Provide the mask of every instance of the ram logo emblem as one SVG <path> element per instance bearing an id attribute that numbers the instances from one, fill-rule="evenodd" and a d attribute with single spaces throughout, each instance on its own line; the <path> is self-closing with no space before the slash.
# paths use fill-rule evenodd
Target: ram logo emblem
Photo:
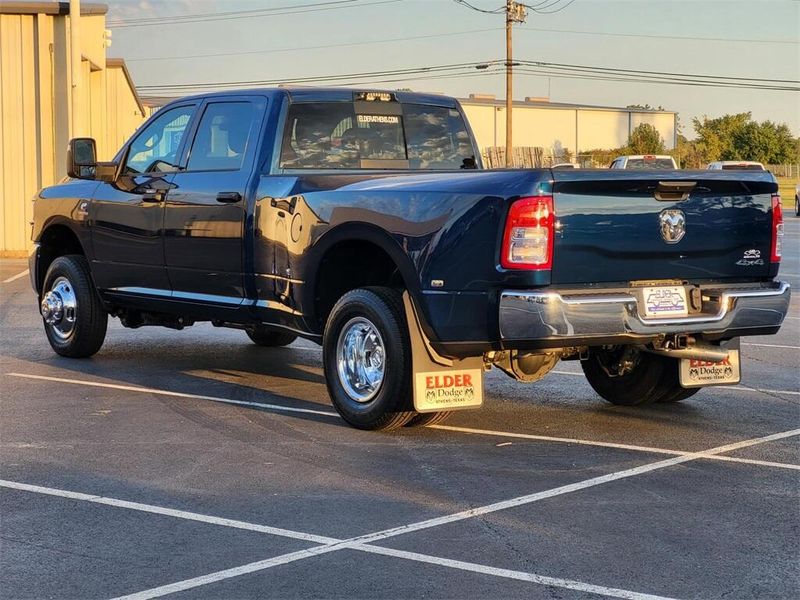
<path id="1" fill-rule="evenodd" d="M 673 244 L 677 243 L 684 237 L 686 229 L 686 221 L 684 213 L 680 210 L 676 209 L 663 210 L 659 215 L 659 222 L 661 234 L 664 241 L 669 244 Z"/>

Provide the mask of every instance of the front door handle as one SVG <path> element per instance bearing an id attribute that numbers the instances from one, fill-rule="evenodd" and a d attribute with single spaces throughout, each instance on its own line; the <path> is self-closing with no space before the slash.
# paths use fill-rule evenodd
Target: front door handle
<path id="1" fill-rule="evenodd" d="M 236 203 L 241 201 L 242 197 L 240 193 L 236 192 L 219 192 L 216 197 L 217 202 L 224 203 Z"/>
<path id="2" fill-rule="evenodd" d="M 147 203 L 158 203 L 163 202 L 165 198 L 166 192 L 165 190 L 157 189 L 147 189 L 142 193 L 141 198 L 142 202 Z"/>

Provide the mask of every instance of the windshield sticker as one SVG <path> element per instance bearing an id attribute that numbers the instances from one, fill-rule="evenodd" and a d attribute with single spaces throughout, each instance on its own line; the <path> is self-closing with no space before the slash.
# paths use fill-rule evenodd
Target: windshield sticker
<path id="1" fill-rule="evenodd" d="M 358 114 L 357 119 L 358 123 L 366 123 L 389 124 L 399 124 L 399 116 L 383 115 L 372 115 Z"/>

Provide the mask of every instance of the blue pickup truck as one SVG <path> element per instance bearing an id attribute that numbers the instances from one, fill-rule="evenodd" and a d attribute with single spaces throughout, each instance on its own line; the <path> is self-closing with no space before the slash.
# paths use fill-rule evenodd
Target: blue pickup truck
<path id="1" fill-rule="evenodd" d="M 91 138 L 72 139 L 68 159 L 69 180 L 42 190 L 35 200 L 31 274 L 48 340 L 57 354 L 73 357 L 93 356 L 103 345 L 109 314 L 131 328 L 154 325 L 180 329 L 201 321 L 244 330 L 254 344 L 283 347 L 299 336 L 320 343 L 331 402 L 349 423 L 365 430 L 437 423 L 455 409 L 481 406 L 485 371 L 496 367 L 523 383 L 541 379 L 561 360 L 579 360 L 590 385 L 608 402 L 625 405 L 680 401 L 704 386 L 739 382 L 738 337 L 777 333 L 789 305 L 789 285 L 777 280 L 783 225 L 776 181 L 768 172 L 645 170 L 484 170 L 471 131 L 457 100 L 440 95 L 343 89 L 283 88 L 208 94 L 176 100 L 155 113 L 109 162 L 97 162 Z"/>

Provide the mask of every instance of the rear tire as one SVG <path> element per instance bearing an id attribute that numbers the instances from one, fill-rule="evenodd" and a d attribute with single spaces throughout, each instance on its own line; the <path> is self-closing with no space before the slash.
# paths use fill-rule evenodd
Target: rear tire
<path id="1" fill-rule="evenodd" d="M 616 346 L 609 348 L 592 348 L 587 360 L 581 361 L 581 366 L 590 385 L 602 398 L 616 405 L 631 406 L 647 405 L 661 400 L 661 397 L 666 395 L 662 383 L 666 360 L 671 360 L 630 347 L 622 346 Z M 620 375 L 614 375 L 620 371 L 618 364 L 626 359 L 632 365 Z"/>
<path id="2" fill-rule="evenodd" d="M 696 394 L 702 388 L 685 388 L 680 385 L 679 375 L 680 359 L 666 359 L 666 363 L 663 372 L 662 379 L 659 384 L 660 388 L 664 390 L 663 395 L 658 401 L 660 403 L 675 403 L 686 399 Z"/>
<path id="3" fill-rule="evenodd" d="M 405 424 L 405 427 L 423 427 L 438 424 L 446 420 L 452 415 L 452 411 L 439 411 L 441 412 L 423 413 L 418 413 L 411 418 L 412 419 Z"/>
<path id="4" fill-rule="evenodd" d="M 397 290 L 381 287 L 354 289 L 343 295 L 334 306 L 328 318 L 323 337 L 323 360 L 327 386 L 333 404 L 344 420 L 356 428 L 367 430 L 391 430 L 400 428 L 411 420 L 416 414 L 412 409 L 411 351 L 401 293 Z"/>
<path id="5" fill-rule="evenodd" d="M 795 201 L 795 210 L 796 216 L 800 216 L 800 197 L 796 196 Z"/>
<path id="6" fill-rule="evenodd" d="M 52 262 L 45 276 L 42 288 L 42 299 L 40 309 L 48 341 L 55 352 L 62 356 L 74 358 L 85 358 L 93 355 L 101 348 L 106 334 L 108 317 L 92 281 L 89 265 L 85 257 L 81 255 L 66 255 L 57 258 Z"/>
<path id="7" fill-rule="evenodd" d="M 297 339 L 297 336 L 291 333 L 267 328 L 259 326 L 251 330 L 246 330 L 247 335 L 256 345 L 264 347 L 276 347 L 285 346 L 290 344 Z"/>

